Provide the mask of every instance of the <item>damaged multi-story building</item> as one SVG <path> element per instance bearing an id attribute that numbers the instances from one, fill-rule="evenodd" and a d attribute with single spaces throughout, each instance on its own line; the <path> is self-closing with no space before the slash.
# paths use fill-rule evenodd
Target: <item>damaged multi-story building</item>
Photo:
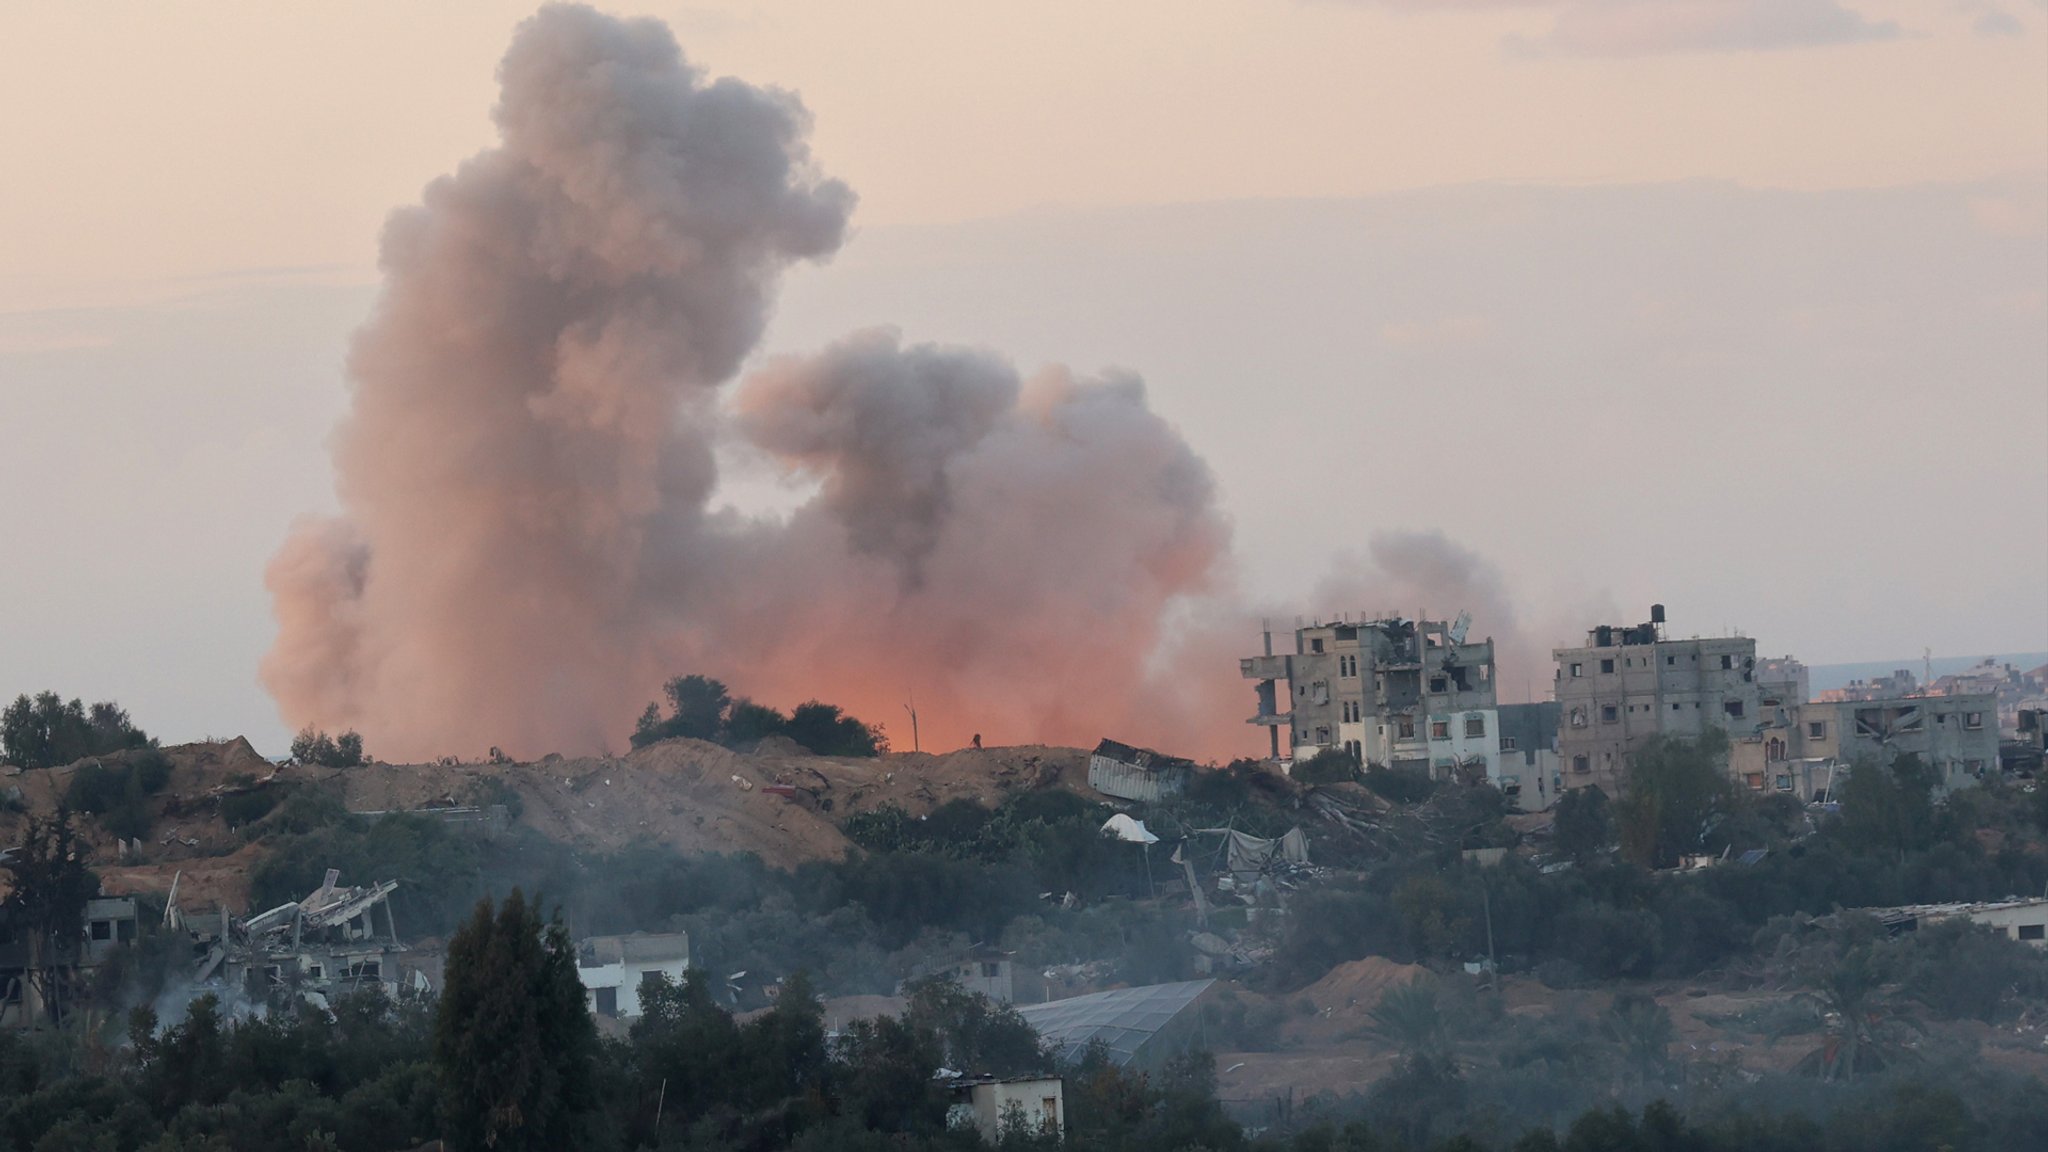
<path id="1" fill-rule="evenodd" d="M 94 996 L 99 990 L 98 971 L 117 951 L 132 944 L 138 937 L 138 907 L 133 897 L 93 897 L 82 906 L 77 934 L 59 933 L 38 942 L 29 931 L 9 931 L 0 947 L 0 1028 L 32 1028 L 61 1023 L 75 1008 L 95 1006 Z"/>
<path id="2" fill-rule="evenodd" d="M 400 941 L 389 898 L 399 885 L 390 880 L 363 887 L 340 887 L 338 870 L 329 869 L 321 886 L 302 900 L 291 901 L 245 919 L 235 919 L 223 908 L 208 912 L 182 913 L 174 897 L 166 917 L 192 935 L 195 957 L 194 983 L 237 991 L 260 1003 L 281 997 L 297 997 L 324 1006 L 343 994 L 375 987 L 390 995 L 430 991 L 431 983 L 424 966 L 404 963 L 409 950 Z"/>
<path id="3" fill-rule="evenodd" d="M 1823 799 L 1855 762 L 1889 763 L 1900 755 L 1914 754 L 1934 769 L 1940 792 L 1973 784 L 1998 765 L 1997 701 L 1991 694 L 1870 696 L 1869 691 L 1825 693 L 1809 702 L 1805 667 L 1789 657 L 1758 660 L 1755 640 L 1741 636 L 1677 639 L 1667 636 L 1664 607 L 1653 604 L 1649 622 L 1630 626 L 1600 626 L 1589 631 L 1585 646 L 1556 650 L 1556 699 L 1562 713 L 1558 744 L 1564 788 L 1598 785 L 1611 794 L 1620 793 L 1631 758 L 1656 736 L 1694 737 L 1717 728 L 1730 739 L 1728 773 L 1751 790 L 1795 793 L 1806 799 Z M 1913 685 L 1911 674 L 1900 672 L 1893 684 Z"/>
<path id="4" fill-rule="evenodd" d="M 1492 778 L 1499 772 L 1493 641 L 1468 639 L 1470 616 L 1462 615 L 1454 622 L 1390 618 L 1310 624 L 1296 628 L 1293 653 L 1273 654 L 1272 632 L 1265 633 L 1265 654 L 1240 660 L 1241 676 L 1255 682 L 1259 709 L 1249 723 L 1268 727 L 1273 757 L 1281 757 L 1282 741 L 1296 761 L 1329 749 L 1345 749 L 1366 764 L 1428 772 L 1441 777 L 1461 773 Z"/>
<path id="5" fill-rule="evenodd" d="M 1553 650 L 1557 664 L 1555 698 L 1561 709 L 1559 753 L 1566 789 L 1596 784 L 1611 795 L 1618 792 L 1631 757 L 1657 735 L 1696 736 L 1710 728 L 1724 729 L 1732 738 L 1753 733 L 1760 723 L 1762 694 L 1757 681 L 1756 643 L 1741 636 L 1677 639 L 1667 637 L 1664 605 L 1652 605 L 1648 622 L 1626 626 L 1598 626 L 1588 631 L 1584 646 Z"/>

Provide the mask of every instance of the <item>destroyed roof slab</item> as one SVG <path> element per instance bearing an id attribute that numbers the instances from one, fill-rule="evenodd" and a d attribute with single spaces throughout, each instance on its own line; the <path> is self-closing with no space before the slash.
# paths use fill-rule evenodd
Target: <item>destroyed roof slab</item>
<path id="1" fill-rule="evenodd" d="M 1170 756 L 1151 749 L 1132 746 L 1105 738 L 1094 749 L 1093 755 L 1102 756 L 1148 770 L 1157 770 L 1195 767 L 1195 762 L 1185 758 Z"/>

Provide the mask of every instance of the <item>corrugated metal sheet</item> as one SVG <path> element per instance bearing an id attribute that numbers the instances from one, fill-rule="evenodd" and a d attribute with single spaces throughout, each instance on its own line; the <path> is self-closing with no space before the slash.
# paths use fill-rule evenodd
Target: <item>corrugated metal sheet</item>
<path id="1" fill-rule="evenodd" d="M 1125 763 L 1101 754 L 1091 756 L 1089 767 L 1089 782 L 1091 787 L 1105 795 L 1141 802 L 1155 802 L 1181 793 L 1187 783 L 1187 770 L 1179 768 L 1148 769 Z"/>

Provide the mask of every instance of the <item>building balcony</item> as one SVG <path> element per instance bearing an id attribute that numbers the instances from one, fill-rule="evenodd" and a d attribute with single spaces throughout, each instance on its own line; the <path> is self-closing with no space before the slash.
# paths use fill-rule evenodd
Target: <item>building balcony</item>
<path id="1" fill-rule="evenodd" d="M 1250 680 L 1276 680 L 1289 678 L 1288 657 L 1284 655 L 1246 657 L 1240 660 L 1241 677 Z"/>

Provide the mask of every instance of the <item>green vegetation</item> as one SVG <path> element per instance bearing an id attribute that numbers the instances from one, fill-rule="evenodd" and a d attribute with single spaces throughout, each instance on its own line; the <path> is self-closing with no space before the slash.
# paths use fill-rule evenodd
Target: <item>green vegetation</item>
<path id="1" fill-rule="evenodd" d="M 1629 861 L 1643 867 L 1668 868 L 1677 865 L 1683 855 L 1705 850 L 1718 825 L 1729 817 L 1738 800 L 1725 768 L 1729 747 L 1726 735 L 1715 728 L 1696 740 L 1659 735 L 1632 756 L 1622 799 L 1613 809 L 1622 852 Z"/>
<path id="2" fill-rule="evenodd" d="M 77 765 L 64 795 L 64 804 L 73 811 L 99 816 L 104 827 L 125 840 L 145 836 L 152 825 L 147 799 L 161 791 L 168 781 L 172 767 L 169 758 L 159 750 L 147 747 L 116 757 L 109 755 L 110 764 L 97 759 Z"/>
<path id="3" fill-rule="evenodd" d="M 92 756 L 102 756 L 129 749 L 153 747 L 156 742 L 132 723 L 128 713 L 111 700 L 87 706 L 78 698 L 65 703 L 55 692 L 45 691 L 33 696 L 21 695 L 0 714 L 0 760 L 30 769 L 58 767 Z"/>
<path id="4" fill-rule="evenodd" d="M 888 742 L 880 726 L 867 725 L 833 705 L 813 700 L 798 705 L 787 717 L 778 710 L 743 698 L 733 699 L 722 681 L 695 674 L 673 678 L 663 687 L 669 710 L 665 717 L 659 703 L 650 703 L 637 722 L 630 744 L 636 748 L 667 739 L 688 738 L 722 743 L 735 748 L 750 747 L 771 736 L 786 737 L 818 756 L 875 757 L 888 750 Z"/>
<path id="5" fill-rule="evenodd" d="M 207 1000 L 169 1026 L 138 1013 L 125 1050 L 68 1036 L 0 1037 L 0 1148 L 396 1149 L 446 1138 L 450 1147 L 931 1152 L 985 1148 L 979 1136 L 945 1127 L 949 1097 L 936 1068 L 1015 1074 L 1046 1067 L 1050 1058 L 1016 1012 L 944 982 L 914 979 L 977 941 L 1010 951 L 1020 970 L 1091 961 L 1108 981 L 1145 983 L 1193 975 L 1185 898 L 1148 899 L 1175 871 L 1148 876 L 1143 850 L 1100 835 L 1111 808 L 1063 791 L 1026 792 L 993 809 L 954 801 L 919 818 L 889 806 L 846 818 L 851 856 L 780 872 L 751 857 L 685 857 L 653 844 L 587 853 L 518 829 L 495 837 L 417 816 L 351 817 L 324 786 L 272 786 L 254 824 L 274 849 L 253 878 L 258 907 L 304 896 L 332 865 L 353 882 L 398 878 L 397 917 L 409 936 L 455 935 L 437 1009 L 347 999 L 328 1012 L 278 1004 L 265 1019 L 233 1020 Z M 1890 818 L 1851 812 L 1807 828 L 1805 810 L 1694 786 L 1713 743 L 1667 748 L 1654 803 L 1608 807 L 1593 793 L 1562 807 L 1551 872 L 1518 855 L 1483 869 L 1460 850 L 1508 841 L 1500 798 L 1484 787 L 1433 783 L 1360 834 L 1314 823 L 1318 862 L 1341 859 L 1348 834 L 1357 866 L 1288 889 L 1273 960 L 1202 1006 L 1204 1037 L 1234 1053 L 1294 1044 L 1295 990 L 1343 962 L 1372 954 L 1433 965 L 1437 974 L 1390 990 L 1352 1026 L 1401 1053 L 1392 1073 L 1349 1096 L 1234 1104 L 1250 1135 L 1216 1097 L 1217 1062 L 1195 1051 L 1148 1075 L 1110 1066 L 1098 1049 L 1064 1070 L 1069 1149 L 1079 1152 L 1397 1152 L 1995 1148 L 2022 1146 L 2048 1122 L 2048 1086 L 1997 1072 L 1948 1021 L 2026 1027 L 2048 1001 L 2048 955 L 1966 923 L 1931 925 L 1897 938 L 1835 907 L 2005 895 L 2048 880 L 2048 854 L 2028 802 L 1995 784 L 1934 804 L 1909 763 L 1881 776 Z M 1671 993 L 1635 986 L 1562 998 L 1552 1011 L 1508 1010 L 1502 994 L 1457 969 L 1490 945 L 1503 967 L 1569 986 L 1646 976 L 1744 982 L 1765 971 L 1786 993 L 1714 1025 L 1786 1047 L 1793 1073 L 1742 1072 L 1681 1039 Z M 568 936 L 639 930 L 687 930 L 698 967 L 685 982 L 645 987 L 646 1012 L 623 1039 L 594 1036 L 569 954 Z M 1286 806 L 1293 787 L 1242 766 L 1199 775 L 1185 798 L 1138 812 L 1157 831 L 1230 826 L 1270 835 L 1314 816 Z M 92 890 L 74 850 L 46 827 L 9 863 L 21 878 L 3 916 L 17 934 L 57 922 Z M 830 1038 L 815 993 L 892 992 L 910 997 L 903 1018 L 847 1022 Z M 73 782 L 79 799 L 116 807 L 145 782 L 143 761 L 125 759 Z M 733 992 L 709 974 L 744 970 L 782 978 L 779 995 L 744 1022 L 730 1014 Z M 1751 845 L 1771 849 L 1759 864 L 1655 872 L 1636 862 Z M 558 893 L 565 918 L 554 923 L 516 891 Z M 1210 931 L 1244 930 L 1243 909 L 1212 908 Z M 1052 1150 L 1050 1141 L 1020 1129 L 997 1147 Z"/>
<path id="6" fill-rule="evenodd" d="M 1530 971 L 1559 986 L 1628 978 L 1693 976 L 1748 958 L 1756 935 L 1775 917 L 1819 916 L 1834 909 L 2003 898 L 2048 886 L 2048 844 L 2025 801 L 1997 780 L 1934 803 L 1932 777 L 1909 757 L 1892 766 L 1858 765 L 1841 783 L 1842 813 L 1809 826 L 1804 810 L 1777 797 L 1754 797 L 1725 786 L 1725 741 L 1712 733 L 1702 741 L 1662 740 L 1630 778 L 1645 790 L 1611 807 L 1592 789 L 1566 793 L 1555 812 L 1553 857 L 1576 866 L 1548 873 L 1519 855 L 1484 869 L 1453 852 L 1447 821 L 1410 851 L 1395 853 L 1298 896 L 1285 940 L 1260 979 L 1274 990 L 1299 987 L 1339 963 L 1375 954 L 1406 962 L 1455 963 L 1487 955 L 1490 919 L 1494 952 L 1506 971 Z M 1729 863 L 1695 872 L 1654 871 L 1688 853 L 1731 856 Z M 1442 809 L 1459 786 L 1441 785 L 1413 810 Z M 1733 855 L 1751 847 L 1769 850 L 1754 866 L 1733 863 Z"/>
<path id="7" fill-rule="evenodd" d="M 367 763 L 362 737 L 353 730 L 345 731 L 337 737 L 331 737 L 325 732 L 308 726 L 298 732 L 290 747 L 291 756 L 300 763 L 337 768 L 357 767 Z"/>
<path id="8" fill-rule="evenodd" d="M 1292 778 L 1304 784 L 1316 785 L 1350 781 L 1360 778 L 1361 767 L 1358 757 L 1346 749 L 1333 747 L 1321 750 L 1314 756 L 1296 763 L 1291 773 Z"/>
<path id="9" fill-rule="evenodd" d="M 433 1053 L 441 1091 L 444 1140 L 458 1152 L 504 1149 L 508 1152 L 537 1152 L 590 1145 L 599 1101 L 594 1076 L 598 1037 L 577 972 L 574 947 L 560 919 L 546 924 L 517 888 L 496 908 L 483 900 L 448 946 L 445 981 L 434 1021 Z"/>

